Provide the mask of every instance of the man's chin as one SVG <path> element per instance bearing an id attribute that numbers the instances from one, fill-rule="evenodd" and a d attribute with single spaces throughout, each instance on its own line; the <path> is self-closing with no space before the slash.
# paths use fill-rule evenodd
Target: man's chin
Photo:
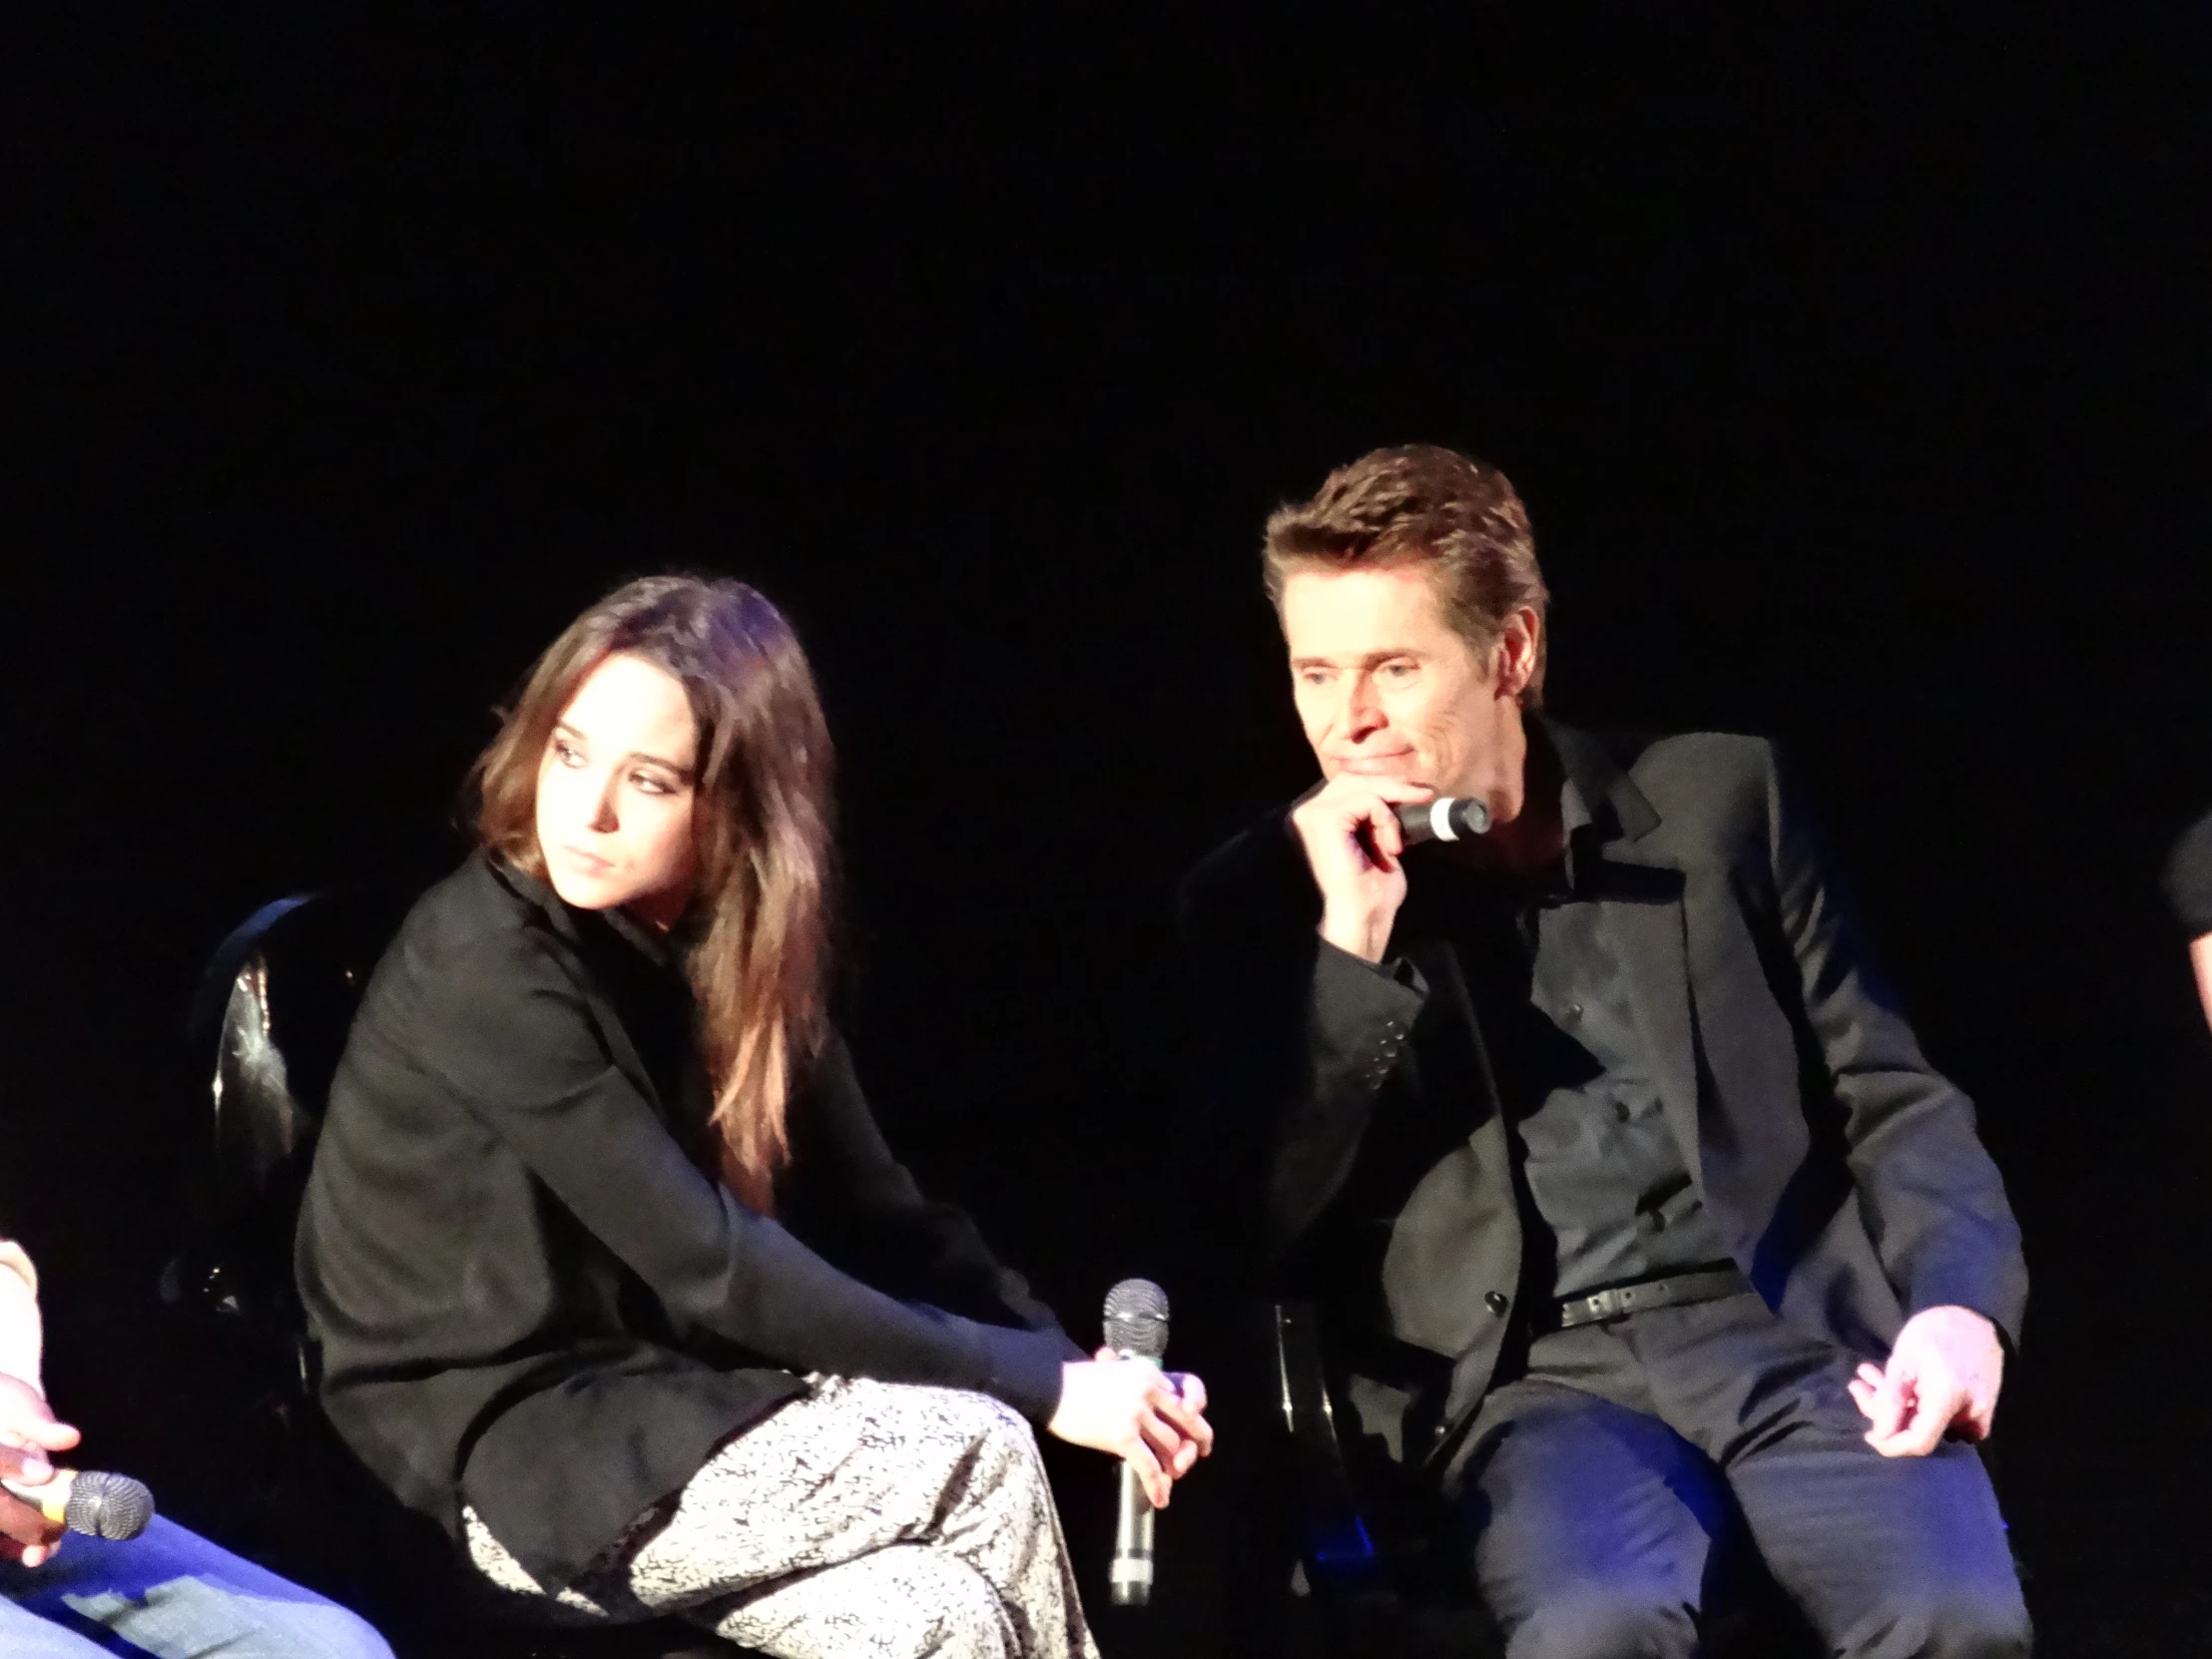
<path id="1" fill-rule="evenodd" d="M 1340 766 L 1335 776 L 1347 776 L 1376 781 L 1386 781 L 1405 784 L 1418 789 L 1428 787 L 1407 767 L 1371 763 Z"/>

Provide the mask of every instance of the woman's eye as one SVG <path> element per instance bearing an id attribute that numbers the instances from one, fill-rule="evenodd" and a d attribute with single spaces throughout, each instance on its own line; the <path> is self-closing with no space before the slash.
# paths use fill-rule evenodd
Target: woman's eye
<path id="1" fill-rule="evenodd" d="M 644 794 L 655 796 L 673 794 L 671 786 L 664 780 L 649 774 L 638 773 L 632 775 L 632 783 Z"/>
<path id="2" fill-rule="evenodd" d="M 1411 676 L 1415 671 L 1415 666 L 1410 663 L 1397 662 L 1383 665 L 1382 673 L 1385 677 L 1401 681 Z"/>
<path id="3" fill-rule="evenodd" d="M 553 752 L 558 762 L 564 766 L 573 768 L 583 764 L 583 757 L 575 747 L 563 741 L 556 739 L 553 744 Z"/>

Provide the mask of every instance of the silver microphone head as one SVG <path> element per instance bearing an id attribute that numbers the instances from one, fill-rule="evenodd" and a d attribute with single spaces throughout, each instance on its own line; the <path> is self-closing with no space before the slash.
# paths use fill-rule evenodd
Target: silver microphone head
<path id="1" fill-rule="evenodd" d="M 155 1502 L 149 1487 L 137 1480 L 114 1472 L 90 1471 L 75 1475 L 65 1507 L 65 1526 L 82 1535 L 126 1541 L 142 1534 L 155 1516 Z"/>
<path id="2" fill-rule="evenodd" d="M 1163 1359 L 1168 1341 L 1169 1302 L 1165 1292 L 1156 1284 L 1138 1277 L 1117 1283 L 1106 1295 L 1103 1310 L 1104 1339 L 1106 1346 L 1120 1353 L 1157 1362 Z"/>

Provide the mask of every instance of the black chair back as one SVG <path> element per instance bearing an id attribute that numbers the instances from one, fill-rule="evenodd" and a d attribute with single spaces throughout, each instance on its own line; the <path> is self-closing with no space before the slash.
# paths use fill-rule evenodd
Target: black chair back
<path id="1" fill-rule="evenodd" d="M 302 1324 L 290 1273 L 291 1240 L 299 1202 L 335 1070 L 360 996 L 398 917 L 398 904 L 371 893 L 333 893 L 284 897 L 260 908 L 219 945 L 196 993 L 188 1025 L 188 1043 L 204 1069 L 213 1109 L 201 1168 L 194 1242 L 165 1274 L 164 1299 L 188 1314 L 221 1324 L 254 1349 L 281 1362 L 295 1388 L 311 1387 Z"/>

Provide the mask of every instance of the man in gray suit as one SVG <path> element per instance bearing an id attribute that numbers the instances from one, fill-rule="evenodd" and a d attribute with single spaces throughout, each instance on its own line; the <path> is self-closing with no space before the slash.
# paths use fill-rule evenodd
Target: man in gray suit
<path id="1" fill-rule="evenodd" d="M 1931 1068 L 1852 926 L 1767 743 L 1722 735 L 1603 740 L 1542 718 L 1546 596 L 1523 507 L 1502 474 L 1445 449 L 1417 446 L 1369 454 L 1269 521 L 1265 572 L 1288 645 L 1295 701 L 1324 782 L 1215 853 L 1185 885 L 1184 926 L 1215 1007 L 1212 1126 L 1246 1193 L 1271 1278 L 1318 1298 L 1362 1431 L 1448 1500 L 1479 1586 L 1516 1656 L 1690 1655 L 1719 1541 L 1740 1525 L 1831 1652 L 1867 1656 L 2023 1654 L 2029 1628 L 1992 1491 L 1970 1441 L 1987 1434 L 2026 1293 L 2017 1230 L 1964 1096 Z M 1408 847 L 1397 808 L 1448 797 L 1479 799 L 1494 825 L 1486 835 Z"/>

